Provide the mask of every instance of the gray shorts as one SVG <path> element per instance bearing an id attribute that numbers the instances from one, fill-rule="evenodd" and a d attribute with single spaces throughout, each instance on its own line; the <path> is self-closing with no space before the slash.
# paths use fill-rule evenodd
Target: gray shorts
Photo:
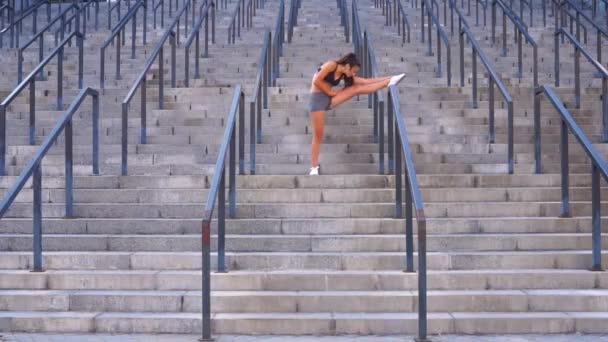
<path id="1" fill-rule="evenodd" d="M 331 103 L 331 97 L 327 96 L 325 93 L 321 92 L 310 92 L 309 107 L 309 112 L 326 111 L 330 109 Z"/>

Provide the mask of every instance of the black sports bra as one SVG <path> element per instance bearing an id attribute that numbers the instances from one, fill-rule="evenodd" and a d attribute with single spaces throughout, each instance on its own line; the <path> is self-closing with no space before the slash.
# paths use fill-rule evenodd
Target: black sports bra
<path id="1" fill-rule="evenodd" d="M 325 76 L 324 81 L 325 81 L 331 85 L 333 86 L 337 86 L 344 77 L 344 74 L 338 79 L 336 81 L 335 76 L 335 68 L 334 71 L 332 71 Z M 318 71 L 321 71 L 321 69 L 319 66 Z"/>

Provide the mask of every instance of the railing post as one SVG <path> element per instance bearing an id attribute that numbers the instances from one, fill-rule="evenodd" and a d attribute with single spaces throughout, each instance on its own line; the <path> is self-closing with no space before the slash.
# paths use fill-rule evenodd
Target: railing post
<path id="1" fill-rule="evenodd" d="M 488 118 L 489 126 L 489 143 L 495 143 L 495 107 L 494 94 L 495 86 L 493 78 L 489 75 L 488 79 L 489 113 L 489 120 Z"/>
<path id="2" fill-rule="evenodd" d="M 395 166 L 394 170 L 395 180 L 395 218 L 403 218 L 403 211 L 402 188 L 402 179 L 403 175 L 402 168 L 402 144 L 398 126 L 397 123 L 394 127 L 395 147 Z M 406 236 L 406 247 L 407 245 L 407 234 Z M 394 114 L 399 116 L 399 113 Z"/>
<path id="3" fill-rule="evenodd" d="M 542 95 L 542 91 L 540 88 L 536 88 L 534 94 L 534 141 L 535 145 L 534 149 L 535 161 L 535 174 L 541 174 L 541 136 L 540 119 L 541 107 L 540 96 Z"/>
<path id="4" fill-rule="evenodd" d="M 555 53 L 554 61 L 555 83 L 555 87 L 559 87 L 560 83 L 560 55 L 559 48 L 560 50 L 559 41 L 559 35 L 560 31 L 559 30 L 555 32 L 554 39 L 554 55 Z"/>
<path id="5" fill-rule="evenodd" d="M 147 144 L 147 82 L 144 76 L 140 85 L 141 99 L 141 125 L 140 138 L 141 144 Z"/>
<path id="6" fill-rule="evenodd" d="M 592 161 L 592 183 L 591 187 L 592 195 L 592 258 L 593 260 L 592 271 L 602 271 L 601 251 L 602 247 L 601 236 L 601 198 L 600 175 L 598 166 Z"/>
<path id="7" fill-rule="evenodd" d="M 474 108 L 478 108 L 478 104 L 477 99 L 478 99 L 477 92 L 478 92 L 477 85 L 477 52 L 475 48 L 476 47 L 472 47 L 472 101 L 472 107 Z"/>
<path id="8" fill-rule="evenodd" d="M 518 76 L 520 80 L 523 76 L 523 49 L 522 45 L 523 35 L 521 31 L 522 30 L 518 30 Z"/>
<path id="9" fill-rule="evenodd" d="M 464 31 L 460 31 L 459 34 L 460 57 L 460 86 L 463 87 L 465 86 L 464 62 Z"/>
<path id="10" fill-rule="evenodd" d="M 29 145 L 35 145 L 35 127 L 36 105 L 35 85 L 35 81 L 33 78 L 29 83 L 29 111 L 30 109 L 29 118 Z"/>
<path id="11" fill-rule="evenodd" d="M 122 103 L 122 118 L 121 122 L 122 126 L 121 145 L 121 175 L 126 176 L 127 174 L 127 161 L 128 155 L 127 157 L 128 139 L 128 103 Z"/>
<path id="12" fill-rule="evenodd" d="M 513 175 L 514 171 L 514 119 L 513 121 L 514 115 L 514 111 L 513 104 L 512 100 L 507 102 L 508 116 L 508 173 Z"/>
<path id="13" fill-rule="evenodd" d="M 121 52 L 120 54 L 121 47 L 120 49 L 121 43 L 121 35 L 124 36 L 124 32 L 122 32 L 119 30 L 116 37 L 116 56 L 117 54 L 116 61 L 116 73 L 115 77 L 116 81 L 121 79 L 120 72 L 120 68 Z"/>
<path id="14" fill-rule="evenodd" d="M 239 156 L 239 175 L 245 175 L 245 97 L 244 93 L 241 93 L 239 104 L 239 139 L 238 137 L 239 146 L 238 150 Z"/>
<path id="15" fill-rule="evenodd" d="M 394 163 L 394 151 L 395 147 L 394 142 L 394 128 L 393 130 L 394 122 L 394 115 L 398 115 L 394 111 L 394 107 L 393 103 L 394 99 L 391 95 L 390 89 L 388 95 L 387 115 L 388 151 L 388 172 L 389 174 L 393 173 Z"/>
<path id="16" fill-rule="evenodd" d="M 6 164 L 5 157 L 6 159 L 6 107 L 0 103 L 0 176 L 5 176 L 6 172 L 5 168 Z"/>
<path id="17" fill-rule="evenodd" d="M 210 212 L 206 211 L 204 217 L 201 227 L 202 253 L 202 282 L 201 286 L 202 290 L 202 336 L 201 341 L 212 341 L 211 336 L 211 311 L 210 304 L 211 300 L 210 296 L 211 278 L 211 230 L 210 223 L 211 225 L 211 216 Z"/>
<path id="18" fill-rule="evenodd" d="M 561 172 L 561 179 L 562 201 L 562 217 L 570 217 L 569 204 L 569 163 L 568 140 L 568 128 L 565 120 L 561 119 L 560 136 Z"/>
<path id="19" fill-rule="evenodd" d="M 72 118 L 66 123 L 65 130 L 65 199 L 65 216 L 69 218 L 73 217 L 73 145 Z"/>
<path id="20" fill-rule="evenodd" d="M 602 130 L 603 142 L 608 142 L 608 80 L 605 76 L 602 79 L 602 110 L 603 126 Z"/>
<path id="21" fill-rule="evenodd" d="M 405 205 L 406 227 L 406 272 L 414 272 L 414 268 L 413 265 L 414 261 L 413 252 L 414 247 L 413 244 L 413 229 L 412 198 L 412 191 L 411 184 L 409 178 L 409 170 L 406 163 L 404 175 L 405 175 Z"/>
<path id="22" fill-rule="evenodd" d="M 159 78 L 159 107 L 160 109 L 164 109 L 164 47 L 160 46 L 162 47 L 159 50 L 158 58 Z"/>
<path id="23" fill-rule="evenodd" d="M 384 106 L 384 99 L 378 101 L 378 117 L 379 121 L 378 123 L 379 135 L 378 139 L 379 149 L 379 174 L 384 174 L 385 167 L 384 164 Z"/>
<path id="24" fill-rule="evenodd" d="M 33 255 L 34 268 L 32 272 L 43 272 L 42 265 L 42 208 L 41 210 L 42 202 L 42 177 L 41 164 L 40 162 L 34 167 L 33 178 Z"/>
<path id="25" fill-rule="evenodd" d="M 61 47 L 58 53 L 58 59 L 57 64 L 58 62 L 57 84 L 57 110 L 61 111 L 63 108 L 63 69 L 64 53 L 64 49 L 65 48 Z"/>
<path id="26" fill-rule="evenodd" d="M 575 47 L 575 51 L 574 55 L 575 63 L 574 68 L 575 66 L 575 105 L 577 109 L 580 109 L 581 96 L 580 81 L 580 50 L 576 45 Z"/>
<path id="27" fill-rule="evenodd" d="M 217 220 L 218 222 L 217 253 L 218 258 L 217 265 L 217 273 L 226 273 L 225 256 L 225 189 L 225 164 L 221 171 L 221 175 L 219 188 L 218 195 L 218 216 Z"/>
<path id="28" fill-rule="evenodd" d="M 233 127 L 231 134 L 230 140 L 230 144 L 229 149 L 230 149 L 229 156 L 229 194 L 228 198 L 229 202 L 229 206 L 228 210 L 229 218 L 236 218 L 236 138 L 237 128 Z"/>
<path id="29" fill-rule="evenodd" d="M 93 147 L 92 156 L 92 170 L 94 175 L 99 175 L 99 135 L 100 127 L 99 98 L 98 93 L 94 93 L 92 101 L 92 118 L 93 122 L 92 133 L 92 149 Z"/>
<path id="30" fill-rule="evenodd" d="M 255 175 L 256 151 L 256 125 L 255 114 L 256 110 L 254 100 L 250 104 L 250 161 L 250 175 Z"/>

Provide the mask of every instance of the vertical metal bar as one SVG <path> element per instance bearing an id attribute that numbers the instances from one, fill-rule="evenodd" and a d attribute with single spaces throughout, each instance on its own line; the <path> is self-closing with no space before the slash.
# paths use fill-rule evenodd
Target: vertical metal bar
<path id="1" fill-rule="evenodd" d="M 403 174 L 402 169 L 402 144 L 397 123 L 394 128 L 395 144 L 395 203 L 395 218 L 402 218 L 403 214 L 402 187 L 402 178 Z M 400 115 L 397 112 L 396 115 Z M 407 242 L 407 236 L 406 239 Z"/>
<path id="2" fill-rule="evenodd" d="M 569 164 L 568 141 L 568 128 L 566 123 L 562 118 L 561 122 L 560 137 L 561 170 L 561 179 L 562 201 L 562 217 L 570 217 L 569 206 Z"/>
<path id="3" fill-rule="evenodd" d="M 190 50 L 189 46 L 186 46 L 184 50 L 184 83 L 185 87 L 190 87 L 189 78 L 190 70 L 189 72 L 190 66 L 189 60 L 190 58 Z M 195 61 L 199 59 L 199 55 L 195 54 Z"/>
<path id="4" fill-rule="evenodd" d="M 65 126 L 65 200 L 65 216 L 69 218 L 73 216 L 73 142 L 72 119 L 69 119 Z"/>
<path id="5" fill-rule="evenodd" d="M 201 230 L 202 250 L 202 300 L 202 340 L 207 341 L 211 340 L 211 305 L 210 291 L 211 283 L 210 279 L 211 277 L 210 273 L 211 269 L 211 256 L 210 252 L 211 248 L 211 229 L 210 227 L 211 215 L 206 212 L 205 219 L 202 224 Z"/>
<path id="6" fill-rule="evenodd" d="M 535 145 L 534 149 L 535 159 L 535 173 L 540 175 L 541 171 L 541 132 L 540 123 L 541 107 L 540 96 L 542 95 L 541 90 L 537 89 L 534 96 L 534 141 Z"/>
<path id="7" fill-rule="evenodd" d="M 488 78 L 489 106 L 489 142 L 494 144 L 495 140 L 495 103 L 494 94 L 495 86 L 493 78 L 490 75 Z"/>
<path id="8" fill-rule="evenodd" d="M 465 86 L 464 64 L 464 32 L 460 31 L 459 33 L 460 59 L 460 86 L 463 87 Z"/>
<path id="9" fill-rule="evenodd" d="M 236 127 L 233 127 L 230 140 L 229 171 L 229 218 L 236 218 Z"/>
<path id="10" fill-rule="evenodd" d="M 0 176 L 5 176 L 6 174 L 5 165 L 6 167 L 6 107 L 0 104 Z"/>
<path id="11" fill-rule="evenodd" d="M 218 239 L 217 237 L 218 251 L 217 249 L 218 258 L 217 265 L 218 273 L 226 273 L 225 256 L 225 194 L 226 190 L 225 185 L 225 167 L 224 165 L 221 171 L 221 175 L 218 196 Z"/>
<path id="12" fill-rule="evenodd" d="M 250 161 L 250 175 L 255 175 L 256 141 L 256 124 L 255 115 L 256 111 L 255 106 L 255 102 L 251 101 L 250 104 Z"/>
<path id="13" fill-rule="evenodd" d="M 160 109 L 164 109 L 164 47 L 160 47 L 158 56 L 159 80 L 159 107 Z"/>
<path id="14" fill-rule="evenodd" d="M 92 169 L 94 175 L 99 175 L 99 129 L 100 123 L 99 102 L 99 98 L 97 94 L 94 94 L 92 100 L 92 141 L 92 149 L 93 147 L 92 156 Z"/>
<path id="15" fill-rule="evenodd" d="M 122 146 L 121 155 L 121 174 L 126 177 L 127 173 L 127 162 L 128 128 L 128 103 L 122 103 L 122 122 L 121 120 L 122 125 L 121 148 Z"/>
<path id="16" fill-rule="evenodd" d="M 406 272 L 414 272 L 414 268 L 413 265 L 414 261 L 413 254 L 413 222 L 412 205 L 411 184 L 409 178 L 409 170 L 406 163 L 404 175 L 405 175 L 405 207 L 406 229 Z"/>
<path id="17" fill-rule="evenodd" d="M 41 163 L 39 163 L 34 167 L 33 178 L 33 248 L 34 272 L 42 272 L 42 211 L 42 180 Z"/>
<path id="18" fill-rule="evenodd" d="M 379 124 L 378 122 L 379 134 L 378 140 L 379 148 L 379 174 L 384 174 L 385 167 L 384 164 L 384 106 L 384 100 L 380 100 L 378 104 L 379 114 Z"/>
<path id="19" fill-rule="evenodd" d="M 559 48 L 560 50 L 559 41 L 559 33 L 561 30 L 560 28 L 560 31 L 557 31 L 554 36 L 554 55 L 555 53 L 554 61 L 555 83 L 555 87 L 559 87 L 560 83 L 560 55 Z"/>
<path id="20" fill-rule="evenodd" d="M 32 79 L 29 83 L 29 111 L 30 109 L 29 118 L 29 145 L 35 145 L 35 129 L 36 105 L 35 84 L 35 80 Z"/>
<path id="21" fill-rule="evenodd" d="M 57 110 L 61 111 L 62 109 L 63 111 L 63 69 L 64 53 L 64 49 L 63 47 L 59 50 L 58 55 L 58 62 L 57 60 L 58 65 L 57 86 Z"/>
<path id="22" fill-rule="evenodd" d="M 478 108 L 478 104 L 477 100 L 478 96 L 477 93 L 478 93 L 477 84 L 477 52 L 474 46 L 472 48 L 472 87 L 473 85 L 472 92 L 472 101 L 473 99 L 472 106 L 474 108 Z"/>
<path id="23" fill-rule="evenodd" d="M 141 144 L 147 144 L 147 82 L 144 76 L 141 82 L 140 86 L 141 100 L 141 123 L 140 138 Z"/>
<path id="24" fill-rule="evenodd" d="M 602 133 L 603 138 L 603 142 L 608 142 L 608 79 L 604 77 L 602 79 L 602 107 L 603 129 L 602 127 L 603 135 Z"/>
<path id="25" fill-rule="evenodd" d="M 393 137 L 394 131 L 393 127 L 394 121 L 394 107 L 393 103 L 394 99 L 391 95 L 390 89 L 388 93 L 387 118 L 387 122 L 388 144 L 388 172 L 389 174 L 393 173 L 394 163 L 394 135 Z"/>
<path id="26" fill-rule="evenodd" d="M 579 48 L 575 45 L 575 51 L 574 55 L 575 63 L 574 67 L 575 69 L 575 101 L 575 105 L 577 109 L 580 109 L 581 96 L 580 81 L 580 52 Z"/>
<path id="27" fill-rule="evenodd" d="M 131 50 L 131 59 L 135 59 L 136 41 L 136 36 L 137 30 L 136 21 L 137 15 L 134 15 L 132 18 L 132 26 L 131 45 L 132 43 Z M 146 29 L 144 27 L 143 29 L 144 33 Z"/>
<path id="28" fill-rule="evenodd" d="M 513 116 L 514 118 L 513 106 L 513 102 L 508 100 L 507 105 L 508 113 L 508 173 L 513 175 L 514 169 L 514 126 L 513 128 L 514 123 Z"/>
<path id="29" fill-rule="evenodd" d="M 502 56 L 505 57 L 507 56 L 507 31 L 506 18 L 506 14 L 503 9 L 503 26 L 502 49 Z"/>
<path id="30" fill-rule="evenodd" d="M 523 76 L 523 49 L 522 45 L 523 37 L 522 33 L 519 29 L 518 32 L 518 76 L 520 80 Z"/>
<path id="31" fill-rule="evenodd" d="M 120 69 L 121 51 L 120 53 L 121 47 L 120 49 L 121 43 L 121 35 L 124 36 L 124 32 L 121 32 L 120 29 L 118 33 L 117 31 L 116 42 L 116 73 L 115 77 L 116 81 L 121 79 L 120 73 Z"/>
<path id="32" fill-rule="evenodd" d="M 240 96 L 239 107 L 239 135 L 238 139 L 239 145 L 238 151 L 239 157 L 239 175 L 245 175 L 245 97 L 243 92 Z"/>
<path id="33" fill-rule="evenodd" d="M 262 142 L 262 99 L 261 84 L 259 89 L 258 87 L 258 93 L 256 101 L 257 107 L 257 119 L 256 117 L 257 123 L 256 140 L 258 144 Z"/>
<path id="34" fill-rule="evenodd" d="M 601 238 L 601 198 L 600 175 L 599 169 L 596 164 L 592 161 L 592 183 L 591 187 L 592 195 L 592 258 L 593 260 L 592 271 L 602 271 L 601 262 L 601 251 L 602 247 Z"/>

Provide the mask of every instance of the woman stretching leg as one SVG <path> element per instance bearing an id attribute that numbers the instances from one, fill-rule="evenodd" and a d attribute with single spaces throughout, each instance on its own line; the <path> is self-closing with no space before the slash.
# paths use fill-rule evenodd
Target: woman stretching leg
<path id="1" fill-rule="evenodd" d="M 345 102 L 357 95 L 364 95 L 373 93 L 390 85 L 397 84 L 404 76 L 404 74 L 393 76 L 379 78 L 367 79 L 355 76 L 360 69 L 360 64 L 354 53 L 349 53 L 338 60 L 326 62 L 317 72 L 313 77 L 309 107 L 311 118 L 313 131 L 313 135 L 311 147 L 311 164 L 310 175 L 319 175 L 318 159 L 320 146 L 322 140 L 324 124 L 324 117 L 325 111 L 332 109 Z M 337 86 L 343 79 L 345 85 L 343 89 L 336 91 L 332 90 L 332 86 Z"/>

